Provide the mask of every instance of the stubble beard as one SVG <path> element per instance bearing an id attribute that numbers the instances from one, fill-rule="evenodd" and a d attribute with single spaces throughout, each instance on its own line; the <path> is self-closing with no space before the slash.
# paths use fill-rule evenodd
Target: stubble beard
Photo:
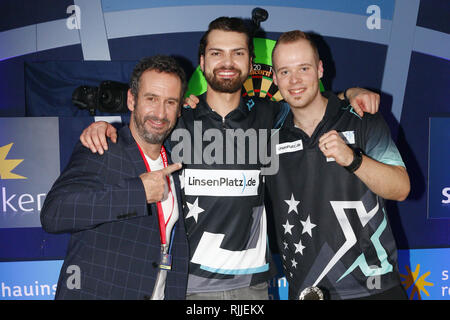
<path id="1" fill-rule="evenodd" d="M 158 119 L 157 117 L 147 116 L 141 120 L 134 112 L 133 117 L 136 129 L 139 136 L 146 142 L 150 144 L 158 144 L 162 145 L 164 141 L 170 133 L 174 126 L 170 126 L 167 130 L 161 133 L 155 133 L 149 132 L 146 128 L 145 124 L 147 120 L 161 121 L 165 123 L 170 123 L 169 119 Z"/>

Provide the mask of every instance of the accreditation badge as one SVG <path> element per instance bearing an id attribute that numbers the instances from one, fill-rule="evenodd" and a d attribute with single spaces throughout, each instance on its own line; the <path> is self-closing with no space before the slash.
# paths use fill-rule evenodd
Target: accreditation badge
<path id="1" fill-rule="evenodd" d="M 160 263 L 159 265 L 160 269 L 167 270 L 171 270 L 172 260 L 172 255 L 168 253 L 167 252 L 165 244 L 164 246 L 163 244 L 160 256 Z"/>

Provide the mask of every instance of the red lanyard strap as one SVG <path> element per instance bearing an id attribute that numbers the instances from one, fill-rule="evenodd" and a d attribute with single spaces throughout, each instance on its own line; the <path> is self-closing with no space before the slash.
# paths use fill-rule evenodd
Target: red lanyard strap
<path id="1" fill-rule="evenodd" d="M 160 232 L 161 244 L 165 245 L 167 241 L 166 240 L 166 233 L 167 225 L 171 218 L 173 212 L 174 204 L 174 197 L 172 193 L 170 180 L 169 176 L 166 176 L 166 181 L 167 179 L 169 193 L 172 194 L 172 209 L 166 224 L 164 216 L 162 205 L 160 200 L 156 203 L 157 207 L 159 226 Z M 164 147 L 165 146 L 161 146 L 160 154 L 163 162 L 163 166 L 165 169 L 168 165 L 168 160 L 166 151 Z M 147 172 L 151 172 L 151 170 L 145 155 L 142 150 L 138 143 L 137 144 L 147 170 Z"/>

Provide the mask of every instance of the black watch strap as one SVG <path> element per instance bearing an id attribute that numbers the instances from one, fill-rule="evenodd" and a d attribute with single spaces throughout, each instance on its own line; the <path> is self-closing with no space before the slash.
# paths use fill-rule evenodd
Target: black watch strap
<path id="1" fill-rule="evenodd" d="M 354 157 L 352 162 L 350 165 L 343 167 L 351 173 L 353 173 L 357 170 L 358 170 L 361 165 L 363 152 L 360 148 L 354 148 L 353 151 Z"/>

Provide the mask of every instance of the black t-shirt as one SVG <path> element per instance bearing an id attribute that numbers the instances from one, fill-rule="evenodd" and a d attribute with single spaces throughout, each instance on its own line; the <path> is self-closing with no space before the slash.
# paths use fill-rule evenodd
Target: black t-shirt
<path id="1" fill-rule="evenodd" d="M 366 114 L 361 119 L 346 102 L 340 100 L 333 94 L 324 94 L 328 99 L 326 113 L 311 137 L 294 125 L 292 112 L 288 115 L 280 132 L 279 141 L 277 148 L 280 169 L 278 174 L 266 177 L 267 192 L 266 197 L 269 214 L 273 214 L 280 256 L 289 285 L 289 297 L 295 300 L 306 287 L 317 286 L 331 299 L 347 299 L 376 294 L 400 284 L 397 269 L 397 249 L 385 209 L 384 200 L 369 190 L 365 184 L 354 174 L 350 173 L 331 159 L 327 159 L 318 147 L 319 138 L 325 133 L 333 129 L 340 133 L 346 143 L 353 147 L 359 147 L 369 156 L 380 162 L 393 165 L 403 165 L 400 155 L 390 136 L 389 130 L 381 115 Z"/>

